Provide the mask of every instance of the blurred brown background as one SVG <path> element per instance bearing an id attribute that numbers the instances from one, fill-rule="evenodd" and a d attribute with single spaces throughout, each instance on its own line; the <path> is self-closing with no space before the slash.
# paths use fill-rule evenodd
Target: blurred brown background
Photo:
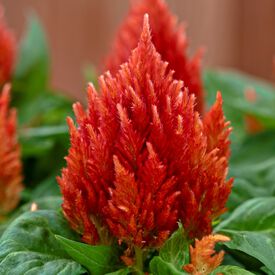
<path id="1" fill-rule="evenodd" d="M 2 0 L 9 26 L 14 29 L 16 35 L 19 39 L 25 26 L 26 16 L 30 10 L 35 10 L 43 24 L 48 36 L 52 59 L 52 82 L 54 87 L 65 90 L 72 95 L 79 97 L 84 90 L 84 83 L 83 70 L 84 66 L 91 63 L 98 65 L 110 47 L 115 31 L 125 15 L 128 7 L 128 0 L 20 0 Z M 182 20 L 188 23 L 188 35 L 190 43 L 190 53 L 194 52 L 197 47 L 203 46 L 207 49 L 203 65 L 208 66 L 227 66 L 236 68 L 260 77 L 274 80 L 272 73 L 272 58 L 275 54 L 275 0 L 222 0 L 167 0 L 170 7 L 178 16 Z"/>

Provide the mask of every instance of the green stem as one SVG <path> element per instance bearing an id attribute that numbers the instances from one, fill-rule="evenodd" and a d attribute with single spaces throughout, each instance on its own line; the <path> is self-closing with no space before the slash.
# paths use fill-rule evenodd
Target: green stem
<path id="1" fill-rule="evenodd" d="M 140 248 L 135 246 L 135 261 L 136 259 L 135 264 L 135 271 L 136 271 L 135 273 L 140 275 L 143 274 L 144 274 L 143 271 L 143 250 Z"/>

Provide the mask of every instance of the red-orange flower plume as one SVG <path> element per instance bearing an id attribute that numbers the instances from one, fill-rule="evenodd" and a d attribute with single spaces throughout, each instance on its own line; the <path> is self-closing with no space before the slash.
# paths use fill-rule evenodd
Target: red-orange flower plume
<path id="1" fill-rule="evenodd" d="M 5 23 L 4 18 L 3 8 L 0 5 L 0 86 L 3 86 L 2 85 L 10 80 L 14 64 L 15 56 L 15 40 L 13 34 L 7 27 Z"/>
<path id="2" fill-rule="evenodd" d="M 168 62 L 168 69 L 175 70 L 174 77 L 176 79 L 183 80 L 186 87 L 188 87 L 190 93 L 194 93 L 197 98 L 195 109 L 202 113 L 204 108 L 204 95 L 201 77 L 201 62 L 202 50 L 198 51 L 196 55 L 191 59 L 189 59 L 186 52 L 188 44 L 185 33 L 185 29 L 183 24 L 178 24 L 177 18 L 172 14 L 163 0 L 133 0 L 130 11 L 129 12 L 118 32 L 114 43 L 112 51 L 107 59 L 106 65 L 105 69 L 110 70 L 112 74 L 120 68 L 120 65 L 127 61 L 133 49 L 137 46 L 142 28 L 143 14 L 148 13 L 150 17 L 150 22 L 152 30 L 152 39 L 157 51 L 161 56 L 163 60 Z"/>
<path id="3" fill-rule="evenodd" d="M 206 236 L 200 240 L 195 239 L 195 245 L 193 248 L 190 244 L 190 253 L 191 263 L 184 266 L 183 269 L 190 274 L 195 275 L 208 275 L 216 269 L 220 265 L 223 260 L 224 256 L 223 250 L 218 253 L 214 250 L 216 243 L 221 242 L 227 242 L 231 239 L 221 234 L 217 234 L 213 235 Z"/>
<path id="4" fill-rule="evenodd" d="M 0 96 L 0 168 L 0 217 L 6 214 L 14 208 L 17 204 L 19 200 L 19 196 L 22 189 L 22 166 L 20 158 L 20 149 L 19 145 L 17 141 L 16 130 L 16 113 L 15 109 L 9 110 L 10 95 L 9 97 L 10 89 L 9 85 L 5 85 L 2 92 Z"/>
<path id="5" fill-rule="evenodd" d="M 72 227 L 83 235 L 83 240 L 90 243 L 95 243 L 102 239 L 102 227 L 107 229 L 121 241 L 140 247 L 161 245 L 165 240 L 177 227 L 177 220 L 181 220 L 187 233 L 193 237 L 211 233 L 211 221 L 223 212 L 225 203 L 231 189 L 231 181 L 226 181 L 229 150 L 228 136 L 230 131 L 223 115 L 221 94 L 217 95 L 217 101 L 203 121 L 195 110 L 195 96 L 188 93 L 183 87 L 183 81 L 173 80 L 173 72 L 168 69 L 168 63 L 163 62 L 152 43 L 147 15 L 145 17 L 144 26 L 138 46 L 132 53 L 129 59 L 114 76 L 108 73 L 100 77 L 100 94 L 90 85 L 88 89 L 88 109 L 86 113 L 78 102 L 74 107 L 78 127 L 69 119 L 71 146 L 67 159 L 67 167 L 62 170 L 62 177 L 58 179 L 64 197 L 63 210 Z"/>

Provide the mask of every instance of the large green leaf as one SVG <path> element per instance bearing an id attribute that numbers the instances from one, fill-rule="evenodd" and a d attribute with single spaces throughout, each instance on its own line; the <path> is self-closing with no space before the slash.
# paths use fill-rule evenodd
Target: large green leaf
<path id="1" fill-rule="evenodd" d="M 175 232 L 172 235 L 165 243 L 160 250 L 159 255 L 153 258 L 150 263 L 150 270 L 155 274 L 182 274 L 184 273 L 182 269 L 184 265 L 189 263 L 189 243 L 184 236 L 184 232 L 182 226 L 183 225 L 179 225 L 179 229 Z M 161 270 L 165 270 L 166 273 L 160 273 Z"/>
<path id="2" fill-rule="evenodd" d="M 33 212 L 28 212 L 20 216 L 10 224 L 0 239 L 0 274 L 14 274 L 18 275 L 29 274 L 43 274 L 47 275 L 60 274 L 83 274 L 86 272 L 80 264 L 73 261 L 60 244 L 56 241 L 55 234 L 59 234 L 67 238 L 74 239 L 75 235 L 72 233 L 63 217 L 52 210 L 40 210 Z"/>
<path id="3" fill-rule="evenodd" d="M 275 273 L 275 197 L 271 197 L 269 198 L 257 198 L 249 200 L 236 209 L 230 216 L 215 229 L 215 231 L 220 232 L 230 237 L 232 241 L 223 244 L 230 249 L 240 251 L 260 261 L 266 268 Z"/>
<path id="4" fill-rule="evenodd" d="M 56 236 L 57 239 L 71 257 L 77 262 L 81 264 L 89 271 L 91 275 L 103 275 L 110 272 L 117 270 L 119 266 L 118 251 L 114 247 L 110 246 L 102 246 L 104 245 L 93 246 L 67 239 L 61 236 Z"/>
<path id="5" fill-rule="evenodd" d="M 62 200 L 60 196 L 47 196 L 49 197 L 33 198 L 30 202 L 25 204 L 20 207 L 7 217 L 6 218 L 1 224 L 0 222 L 0 238 L 2 234 L 11 223 L 22 214 L 31 210 L 33 203 L 35 203 L 38 210 L 59 210 L 61 206 L 62 202 Z"/>

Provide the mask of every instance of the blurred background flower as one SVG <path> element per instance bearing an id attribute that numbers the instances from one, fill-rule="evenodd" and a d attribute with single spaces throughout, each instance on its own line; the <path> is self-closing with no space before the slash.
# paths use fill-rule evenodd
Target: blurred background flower
<path id="1" fill-rule="evenodd" d="M 68 91 L 71 95 L 81 98 L 85 97 L 84 89 L 85 81 L 83 74 L 83 68 L 89 64 L 100 65 L 104 56 L 109 52 L 115 32 L 126 14 L 129 6 L 129 1 L 123 0 L 112 1 L 108 0 L 81 0 L 77 1 L 69 0 L 26 0 L 22 1 L 10 0 L 3 0 L 7 21 L 19 38 L 25 26 L 25 16 L 31 8 L 38 14 L 46 30 L 49 40 L 52 57 L 52 83 L 55 88 Z M 190 43 L 189 49 L 191 56 L 201 46 L 205 46 L 206 52 L 202 64 L 209 66 L 226 66 L 236 68 L 267 79 L 272 79 L 272 58 L 275 52 L 275 37 L 274 33 L 275 19 L 275 2 L 271 0 L 261 2 L 254 0 L 227 0 L 223 1 L 215 0 L 204 1 L 172 0 L 167 0 L 168 5 L 181 21 L 187 22 L 187 33 Z"/>

